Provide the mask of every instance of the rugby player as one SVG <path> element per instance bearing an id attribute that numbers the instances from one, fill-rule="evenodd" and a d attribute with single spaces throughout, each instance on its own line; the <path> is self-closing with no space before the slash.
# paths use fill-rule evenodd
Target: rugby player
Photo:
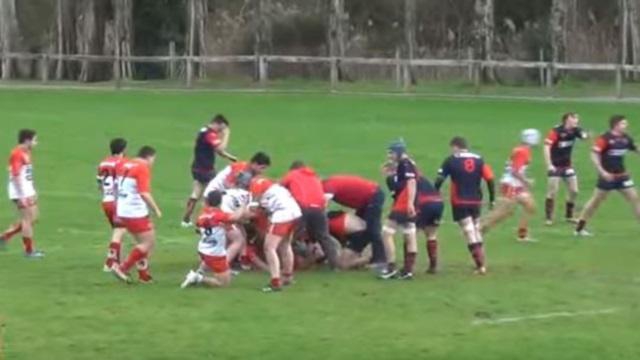
<path id="1" fill-rule="evenodd" d="M 4 248 L 11 238 L 19 233 L 22 234 L 24 253 L 27 258 L 36 259 L 44 258 L 44 252 L 35 249 L 34 242 L 34 233 L 33 226 L 38 218 L 37 194 L 35 189 L 33 177 L 32 152 L 33 148 L 38 144 L 36 131 L 29 129 L 21 129 L 18 134 L 18 145 L 10 152 L 8 171 L 9 171 L 8 194 L 9 199 L 16 205 L 20 215 L 20 219 L 9 227 L 0 237 L 0 248 Z"/>
<path id="2" fill-rule="evenodd" d="M 126 161 L 125 152 L 127 145 L 127 140 L 120 138 L 115 138 L 110 143 L 110 149 L 111 155 L 102 160 L 98 167 L 97 179 L 98 185 L 102 195 L 102 205 L 103 211 L 112 229 L 112 231 L 107 258 L 102 269 L 106 272 L 110 272 L 112 264 L 120 262 L 121 248 L 122 240 L 126 230 L 117 219 L 116 214 L 116 172 L 118 167 Z"/>
<path id="3" fill-rule="evenodd" d="M 481 275 L 486 274 L 485 255 L 479 221 L 483 196 L 481 186 L 482 179 L 487 183 L 489 194 L 490 207 L 492 207 L 495 199 L 495 188 L 493 171 L 480 155 L 473 153 L 469 151 L 467 141 L 461 137 L 454 137 L 450 142 L 452 153 L 443 163 L 439 171 L 439 175 L 435 183 L 435 189 L 440 189 L 446 178 L 452 179 L 450 189 L 453 220 L 458 223 L 462 230 L 475 265 L 475 273 Z"/>
<path id="4" fill-rule="evenodd" d="M 201 263 L 199 271 L 190 270 L 180 288 L 185 288 L 193 285 L 202 284 L 212 288 L 228 286 L 232 279 L 227 252 L 227 236 L 229 227 L 244 219 L 248 214 L 246 206 L 238 208 L 236 211 L 232 212 L 225 211 L 222 207 L 224 194 L 219 191 L 213 191 L 208 193 L 205 199 L 206 206 L 198 217 L 196 225 L 201 236 L 198 246 L 198 251 Z M 202 270 L 206 270 L 213 272 L 213 276 L 206 276 Z"/>
<path id="5" fill-rule="evenodd" d="M 529 236 L 528 226 L 530 217 L 535 213 L 535 202 L 530 189 L 534 182 L 526 176 L 526 171 L 532 159 L 531 148 L 539 143 L 540 139 L 540 133 L 534 129 L 527 129 L 522 131 L 520 144 L 513 149 L 506 166 L 504 174 L 500 181 L 501 185 L 501 196 L 497 204 L 481 223 L 481 230 L 484 234 L 496 225 L 514 214 L 516 206 L 520 205 L 523 210 L 519 220 L 517 236 L 517 241 L 533 241 Z"/>
<path id="6" fill-rule="evenodd" d="M 197 136 L 195 141 L 193 162 L 191 168 L 193 181 L 192 192 L 187 202 L 182 221 L 182 227 L 188 227 L 192 226 L 191 217 L 198 201 L 202 197 L 204 189 L 207 185 L 215 176 L 215 158 L 217 154 L 233 162 L 237 161 L 236 157 L 230 154 L 226 150 L 230 137 L 229 121 L 222 115 L 218 114 L 213 118 L 209 124 L 201 129 Z"/>
<path id="7" fill-rule="evenodd" d="M 550 130 L 545 140 L 544 149 L 544 157 L 548 171 L 548 181 L 546 198 L 545 203 L 545 219 L 547 225 L 552 225 L 554 216 L 555 200 L 562 179 L 565 182 L 568 190 L 565 207 L 565 219 L 569 222 L 575 222 L 574 215 L 575 202 L 578 194 L 578 181 L 576 172 L 572 165 L 572 151 L 577 139 L 583 140 L 588 138 L 588 133 L 579 127 L 579 118 L 577 113 L 567 113 L 562 116 L 562 123 Z"/>
<path id="8" fill-rule="evenodd" d="M 223 191 L 234 186 L 237 180 L 238 175 L 244 172 L 254 176 L 262 175 L 267 170 L 271 164 L 271 159 L 265 152 L 257 152 L 252 157 L 249 162 L 243 161 L 238 161 L 228 165 L 215 175 L 215 177 L 209 182 L 204 191 L 205 196 L 210 192 L 215 190 L 219 191 Z"/>
<path id="9" fill-rule="evenodd" d="M 371 248 L 373 248 L 372 242 L 366 237 L 367 231 L 367 222 L 356 214 L 344 211 L 331 211 L 327 214 L 329 221 L 329 229 L 330 235 L 341 243 L 342 247 L 339 254 L 339 266 L 343 269 L 351 269 L 358 268 L 369 263 L 377 264 L 372 259 L 372 249 L 368 249 L 371 242 Z"/>
<path id="10" fill-rule="evenodd" d="M 149 215 L 151 209 L 158 219 L 163 216 L 151 193 L 151 168 L 155 162 L 156 154 L 155 149 L 149 146 L 143 146 L 139 151 L 137 157 L 123 162 L 117 169 L 117 196 L 116 215 L 126 229 L 134 238 L 136 245 L 122 264 L 114 263 L 111 268 L 112 273 L 119 279 L 130 284 L 131 279 L 127 272 L 135 265 L 138 270 L 138 275 L 140 283 L 151 283 L 153 279 L 149 272 L 149 258 L 156 244 L 156 236 L 154 227 Z"/>
<path id="11" fill-rule="evenodd" d="M 634 141 L 627 133 L 628 121 L 624 115 L 613 115 L 609 121 L 609 130 L 597 138 L 593 147 L 591 158 L 599 176 L 596 188 L 591 198 L 587 203 L 580 216 L 574 233 L 579 236 L 587 236 L 592 235 L 586 229 L 587 221 L 592 217 L 599 206 L 607 197 L 611 191 L 619 191 L 632 206 L 635 214 L 640 220 L 640 203 L 634 183 L 624 165 L 624 156 L 629 151 L 639 153 Z"/>

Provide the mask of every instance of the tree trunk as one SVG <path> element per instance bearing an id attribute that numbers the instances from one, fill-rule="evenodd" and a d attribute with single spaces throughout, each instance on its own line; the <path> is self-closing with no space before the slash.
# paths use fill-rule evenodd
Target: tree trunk
<path id="1" fill-rule="evenodd" d="M 197 25 L 196 23 L 198 38 L 198 55 L 206 55 L 207 53 L 206 39 L 208 8 L 208 0 L 198 0 L 196 4 L 196 10 L 197 12 L 196 17 Z M 199 63 L 198 68 L 198 73 L 200 78 L 206 78 L 206 65 L 203 63 Z"/>
<path id="2" fill-rule="evenodd" d="M 335 73 L 331 76 L 338 80 L 346 80 L 346 73 L 340 61 L 340 59 L 344 57 L 346 52 L 346 37 L 345 26 L 348 21 L 348 15 L 345 14 L 344 4 L 344 0 L 329 0 L 329 21 L 328 32 L 329 54 L 330 57 L 336 58 Z"/>
<path id="3" fill-rule="evenodd" d="M 114 30 L 114 53 L 116 57 L 131 56 L 134 36 L 133 29 L 133 0 L 113 0 Z M 122 79 L 131 79 L 133 75 L 131 61 L 125 60 L 119 62 L 117 72 L 118 70 Z"/>
<path id="4" fill-rule="evenodd" d="M 630 31 L 631 43 L 631 63 L 636 66 L 640 65 L 640 8 L 639 0 L 628 0 L 629 18 Z M 633 79 L 636 80 L 638 72 L 634 71 L 633 74 Z"/>
<path id="5" fill-rule="evenodd" d="M 76 25 L 78 48 L 80 54 L 85 55 L 99 55 L 103 54 L 105 35 L 105 15 L 107 2 L 99 0 L 85 0 L 81 1 L 75 0 L 78 7 L 78 21 Z M 86 60 L 82 60 L 81 65 L 79 80 L 86 82 L 106 79 L 106 64 Z"/>
<path id="6" fill-rule="evenodd" d="M 69 54 L 77 54 L 76 31 L 76 0 L 56 0 L 56 47 L 58 55 Z M 75 79 L 77 75 L 77 64 L 74 62 L 58 60 L 56 66 L 56 79 L 60 80 L 64 78 Z"/>
<path id="7" fill-rule="evenodd" d="M 257 59 L 259 59 L 261 55 L 272 53 L 272 29 L 271 0 L 255 0 L 256 4 L 256 8 L 254 22 L 255 29 L 254 34 L 254 53 Z M 259 80 L 261 72 L 260 69 L 262 65 L 258 62 L 255 63 L 255 78 Z"/>
<path id="8" fill-rule="evenodd" d="M 552 0 L 550 15 L 551 57 L 551 61 L 554 63 L 563 62 L 567 61 L 566 55 L 567 51 L 567 40 L 568 24 L 569 0 Z M 558 71 L 554 69 L 553 78 L 557 81 L 559 77 Z"/>
<path id="9" fill-rule="evenodd" d="M 405 6 L 404 27 L 406 54 L 406 60 L 413 60 L 415 55 L 415 50 L 417 46 L 416 41 L 416 14 L 417 10 L 416 5 L 416 0 L 405 0 L 404 4 Z M 405 88 L 416 84 L 416 80 L 413 69 L 411 65 L 407 65 L 405 69 Z"/>
<path id="10" fill-rule="evenodd" d="M 494 0 L 475 0 L 474 42 L 474 58 L 484 60 L 491 60 L 493 55 L 494 31 L 495 24 L 494 21 Z M 484 81 L 495 81 L 495 76 L 494 69 L 490 67 L 485 67 L 482 71 L 482 77 Z"/>
<path id="11" fill-rule="evenodd" d="M 15 0 L 0 0 L 0 50 L 3 53 L 10 53 L 18 48 L 20 40 L 20 34 L 17 20 L 16 5 Z M 9 79 L 13 76 L 14 64 L 12 60 L 3 56 L 0 71 L 2 74 L 2 79 L 5 80 Z"/>

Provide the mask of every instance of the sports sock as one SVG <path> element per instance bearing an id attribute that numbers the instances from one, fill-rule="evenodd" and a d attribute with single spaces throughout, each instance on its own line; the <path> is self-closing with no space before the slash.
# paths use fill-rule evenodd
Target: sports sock
<path id="1" fill-rule="evenodd" d="M 550 198 L 546 198 L 545 203 L 545 212 L 546 220 L 552 221 L 553 217 L 554 203 L 554 199 Z"/>
<path id="2" fill-rule="evenodd" d="M 476 266 L 476 268 L 479 268 L 484 267 L 485 260 L 485 256 L 483 247 L 483 243 L 476 243 L 468 245 L 468 248 L 471 254 Z"/>
<path id="3" fill-rule="evenodd" d="M 147 255 L 145 252 L 137 247 L 134 247 L 134 248 L 129 255 L 125 262 L 121 265 L 121 270 L 126 273 L 127 272 L 139 261 L 145 258 Z"/>
<path id="4" fill-rule="evenodd" d="M 270 284 L 271 286 L 275 288 L 279 288 L 281 287 L 281 283 L 280 278 L 272 278 Z"/>
<path id="5" fill-rule="evenodd" d="M 523 239 L 527 238 L 528 234 L 528 229 L 526 228 L 519 228 L 518 231 L 518 237 L 519 239 Z"/>
<path id="6" fill-rule="evenodd" d="M 121 251 L 121 244 L 117 242 L 111 242 L 109 245 L 109 250 L 107 259 L 105 264 L 109 267 L 110 267 L 115 263 L 120 263 Z"/>
<path id="7" fill-rule="evenodd" d="M 23 244 L 25 253 L 30 254 L 33 252 L 33 239 L 30 237 L 23 237 Z"/>
<path id="8" fill-rule="evenodd" d="M 186 222 L 190 222 L 191 220 L 192 215 L 194 211 L 196 203 L 197 203 L 197 199 L 191 198 L 189 198 L 186 205 L 185 213 L 183 217 L 183 221 Z"/>
<path id="9" fill-rule="evenodd" d="M 148 281 L 152 280 L 152 277 L 149 272 L 149 265 L 148 260 L 146 257 L 136 262 L 136 267 L 138 271 L 138 275 L 140 280 L 144 281 Z"/>
<path id="10" fill-rule="evenodd" d="M 579 232 L 585 229 L 586 225 L 586 221 L 581 219 L 580 219 L 576 227 L 576 232 Z"/>
<path id="11" fill-rule="evenodd" d="M 438 241 L 435 239 L 431 240 L 427 240 L 426 244 L 427 248 L 427 252 L 429 260 L 429 268 L 434 270 L 437 266 L 438 260 Z"/>
<path id="12" fill-rule="evenodd" d="M 13 225 L 6 231 L 1 235 L 0 236 L 0 240 L 7 241 L 7 242 L 14 236 L 21 232 L 22 228 L 22 224 L 18 223 Z"/>
<path id="13" fill-rule="evenodd" d="M 566 204 L 566 211 L 565 215 L 566 219 L 573 219 L 574 213 L 575 203 L 573 202 L 567 201 Z"/>
<path id="14" fill-rule="evenodd" d="M 417 253 L 415 252 L 406 252 L 405 254 L 404 263 L 404 267 L 403 269 L 405 273 L 413 272 L 413 270 Z"/>

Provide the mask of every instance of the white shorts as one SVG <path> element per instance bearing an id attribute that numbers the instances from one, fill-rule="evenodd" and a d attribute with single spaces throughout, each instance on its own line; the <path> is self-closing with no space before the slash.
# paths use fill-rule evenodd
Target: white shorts
<path id="1" fill-rule="evenodd" d="M 299 209 L 283 209 L 285 210 L 280 210 L 273 213 L 270 217 L 270 221 L 274 224 L 290 222 L 295 220 L 301 217 L 303 215 Z"/>

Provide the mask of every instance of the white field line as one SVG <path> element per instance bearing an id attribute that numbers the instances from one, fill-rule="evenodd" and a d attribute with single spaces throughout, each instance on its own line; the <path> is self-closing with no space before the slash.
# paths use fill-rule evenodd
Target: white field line
<path id="1" fill-rule="evenodd" d="M 475 326 L 482 325 L 496 325 L 512 323 L 525 321 L 538 320 L 557 318 L 579 317 L 612 314 L 618 312 L 619 308 L 610 308 L 606 309 L 583 311 L 572 311 L 556 312 L 543 314 L 539 314 L 517 317 L 508 317 L 495 319 L 475 320 L 471 324 Z"/>

